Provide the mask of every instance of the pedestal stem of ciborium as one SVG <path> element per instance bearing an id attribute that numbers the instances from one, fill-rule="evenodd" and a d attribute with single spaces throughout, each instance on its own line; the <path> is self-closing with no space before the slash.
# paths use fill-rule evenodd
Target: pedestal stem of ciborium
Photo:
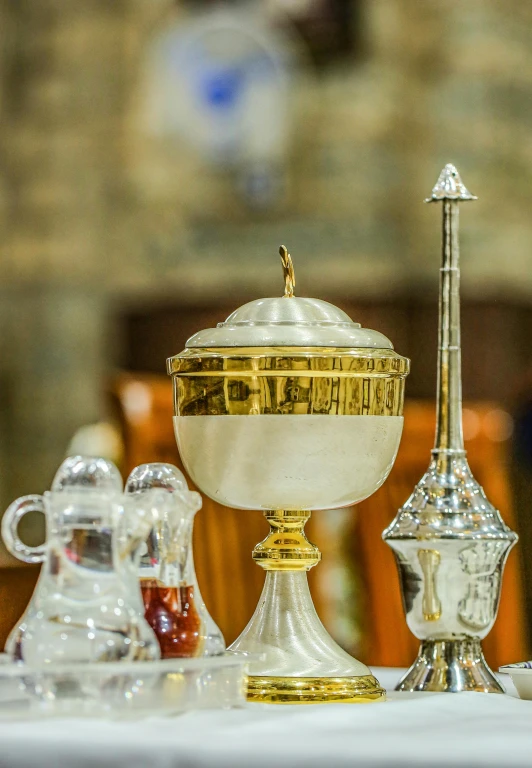
<path id="1" fill-rule="evenodd" d="M 248 700 L 275 703 L 310 703 L 367 702 L 385 699 L 385 693 L 367 667 L 340 648 L 330 636 L 317 615 L 309 590 L 306 572 L 320 561 L 321 555 L 317 547 L 309 542 L 304 533 L 304 526 L 310 515 L 309 511 L 275 510 L 264 513 L 270 525 L 269 535 L 254 548 L 253 559 L 266 570 L 265 584 L 254 615 L 245 629 L 229 650 L 261 654 L 263 660 L 251 665 L 248 689 Z"/>

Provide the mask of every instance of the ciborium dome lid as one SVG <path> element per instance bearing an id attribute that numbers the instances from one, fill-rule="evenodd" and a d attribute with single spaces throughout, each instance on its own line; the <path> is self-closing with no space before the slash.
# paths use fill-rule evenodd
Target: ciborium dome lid
<path id="1" fill-rule="evenodd" d="M 223 323 L 219 323 L 216 328 L 202 330 L 191 337 L 186 344 L 186 349 L 246 347 L 316 347 L 394 349 L 388 337 L 374 330 L 363 328 L 339 308 L 328 302 L 318 299 L 294 296 L 295 281 L 292 260 L 285 247 L 281 246 L 280 251 L 285 277 L 285 294 L 281 297 L 259 299 L 248 303 L 235 310 Z"/>

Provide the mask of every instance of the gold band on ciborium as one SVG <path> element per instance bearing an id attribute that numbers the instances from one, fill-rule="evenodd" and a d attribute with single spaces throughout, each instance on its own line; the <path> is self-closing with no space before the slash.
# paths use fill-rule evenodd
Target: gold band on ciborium
<path id="1" fill-rule="evenodd" d="M 362 415 L 395 416 L 403 414 L 404 381 L 409 369 L 409 361 L 390 350 L 305 348 L 304 352 L 297 348 L 265 348 L 258 354 L 256 349 L 221 349 L 215 350 L 194 349 L 168 361 L 168 370 L 174 381 L 175 414 L 180 416 L 205 415 L 258 415 L 275 414 L 298 415 Z"/>

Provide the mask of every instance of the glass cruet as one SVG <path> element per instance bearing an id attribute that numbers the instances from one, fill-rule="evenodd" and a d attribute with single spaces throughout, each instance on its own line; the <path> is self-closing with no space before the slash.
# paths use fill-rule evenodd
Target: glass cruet
<path id="1" fill-rule="evenodd" d="M 7 510 L 2 521 L 2 535 L 9 550 L 18 558 L 30 563 L 43 562 L 41 573 L 31 600 L 22 620 L 13 630 L 6 645 L 6 650 L 14 660 L 36 665 L 45 663 L 156 660 L 161 656 L 157 639 L 142 614 L 140 593 L 136 576 L 138 565 L 135 554 L 149 533 L 160 508 L 161 493 L 154 492 L 142 499 L 124 495 L 120 473 L 112 463 L 100 458 L 76 456 L 65 460 L 54 478 L 51 491 L 18 499 Z M 17 528 L 22 517 L 33 510 L 46 514 L 46 542 L 38 547 L 28 547 L 18 538 Z"/>
<path id="2" fill-rule="evenodd" d="M 203 504 L 199 493 L 189 490 L 184 476 L 175 465 L 160 463 L 150 463 L 139 466 L 133 470 L 126 482 L 126 493 L 136 495 L 157 489 L 167 491 L 169 501 L 153 528 L 143 549 L 139 567 L 139 575 L 146 616 L 159 641 L 163 658 L 222 654 L 225 650 L 225 642 L 221 632 L 207 610 L 201 595 L 194 566 L 192 540 L 194 516 Z"/>

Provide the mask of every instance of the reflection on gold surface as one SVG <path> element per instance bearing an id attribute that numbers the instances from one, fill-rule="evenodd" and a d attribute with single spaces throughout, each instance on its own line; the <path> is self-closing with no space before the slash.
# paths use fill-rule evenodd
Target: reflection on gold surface
<path id="1" fill-rule="evenodd" d="M 169 360 L 168 366 L 174 381 L 175 411 L 177 415 L 257 415 L 261 414 L 390 415 L 402 415 L 404 396 L 404 379 L 408 372 L 409 362 L 391 350 L 353 349 L 306 349 L 288 348 L 284 350 L 264 348 L 258 355 L 256 349 L 221 349 L 214 350 L 189 350 Z"/>
<path id="2" fill-rule="evenodd" d="M 266 570 L 308 570 L 319 563 L 321 556 L 319 549 L 308 541 L 304 532 L 303 528 L 311 513 L 307 511 L 273 510 L 264 513 L 270 525 L 270 531 L 267 537 L 260 543 L 256 545 L 253 551 L 253 560 Z"/>
<path id="3" fill-rule="evenodd" d="M 368 703 L 386 700 L 386 693 L 374 676 L 367 676 L 336 678 L 319 677 L 315 678 L 250 676 L 248 680 L 247 699 L 252 702 L 279 704 L 354 703 Z"/>
<path id="4" fill-rule="evenodd" d="M 291 256 L 288 252 L 287 248 L 283 245 L 280 245 L 279 251 L 283 268 L 283 274 L 285 282 L 285 288 L 284 297 L 289 298 L 293 297 L 296 284 L 293 264 Z"/>

